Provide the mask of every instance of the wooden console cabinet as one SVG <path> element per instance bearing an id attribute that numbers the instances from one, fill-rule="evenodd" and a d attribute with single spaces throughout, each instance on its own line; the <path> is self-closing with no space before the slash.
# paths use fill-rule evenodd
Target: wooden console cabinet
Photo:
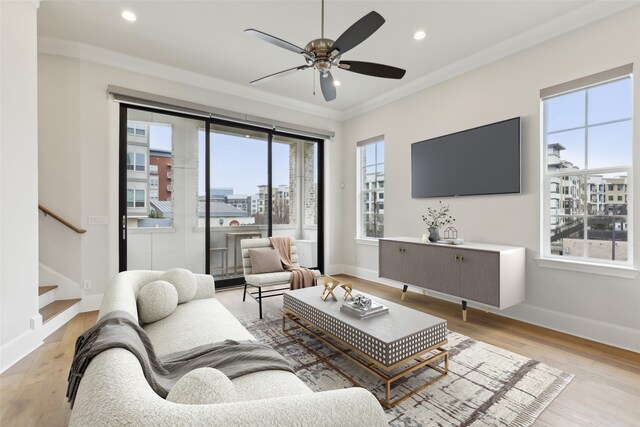
<path id="1" fill-rule="evenodd" d="M 466 320 L 467 301 L 477 302 L 493 308 L 502 309 L 523 302 L 525 298 L 525 249 L 521 247 L 467 243 L 460 245 L 452 245 L 433 243 L 422 243 L 418 238 L 387 238 L 379 240 L 379 276 L 404 283 L 402 298 L 404 299 L 408 284 L 457 297 L 462 300 L 463 319 Z"/>

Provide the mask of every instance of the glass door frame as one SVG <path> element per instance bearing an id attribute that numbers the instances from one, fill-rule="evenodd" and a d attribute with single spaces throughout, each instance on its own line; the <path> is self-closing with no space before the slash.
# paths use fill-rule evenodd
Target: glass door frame
<path id="1" fill-rule="evenodd" d="M 202 121 L 205 125 L 205 261 L 205 274 L 211 274 L 210 260 L 211 206 L 210 181 L 211 125 L 220 125 L 245 130 L 257 131 L 267 134 L 267 151 L 268 223 L 267 232 L 268 236 L 273 236 L 273 207 L 272 170 L 273 160 L 272 156 L 273 136 L 279 136 L 317 143 L 318 194 L 317 201 L 317 266 L 322 272 L 324 268 L 324 139 L 280 131 L 275 129 L 204 116 L 188 114 L 155 108 L 124 103 L 120 103 L 119 110 L 119 160 L 118 185 L 119 223 L 118 230 L 119 252 L 119 271 L 127 271 L 127 209 L 126 205 L 127 189 L 127 132 L 128 110 L 131 109 L 169 115 Z M 244 277 L 216 280 L 216 288 L 222 288 L 244 284 Z"/>

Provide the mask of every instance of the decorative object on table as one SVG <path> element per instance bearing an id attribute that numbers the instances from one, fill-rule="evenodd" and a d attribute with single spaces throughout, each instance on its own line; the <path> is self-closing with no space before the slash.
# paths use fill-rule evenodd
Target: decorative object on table
<path id="1" fill-rule="evenodd" d="M 372 303 L 371 299 L 361 294 L 356 294 L 353 299 L 353 304 L 352 302 L 353 307 L 363 310 L 366 310 L 371 308 Z"/>
<path id="2" fill-rule="evenodd" d="M 457 229 L 455 227 L 451 226 L 447 228 L 446 228 L 444 232 L 444 239 L 457 239 L 458 235 Z"/>
<path id="3" fill-rule="evenodd" d="M 438 242 L 436 243 L 441 243 L 455 245 L 460 245 L 464 243 L 464 239 L 456 237 L 458 236 L 458 234 L 457 229 L 452 226 L 451 226 L 444 230 L 444 239 L 436 241 Z"/>
<path id="4" fill-rule="evenodd" d="M 344 290 L 343 299 L 346 300 L 347 300 L 350 296 L 353 301 L 353 297 L 352 293 L 353 289 L 351 284 L 349 283 L 343 283 L 339 286 L 342 287 Z"/>
<path id="5" fill-rule="evenodd" d="M 445 239 L 447 238 L 437 241 L 437 243 L 439 243 L 453 245 L 460 245 L 464 244 L 464 239 L 460 238 L 450 239 Z"/>
<path id="6" fill-rule="evenodd" d="M 357 294 L 353 297 L 353 301 L 345 303 L 341 306 L 341 311 L 349 315 L 360 319 L 364 319 L 388 313 L 388 307 L 381 304 L 373 302 L 370 298 L 362 294 Z"/>
<path id="7" fill-rule="evenodd" d="M 323 301 L 326 301 L 329 296 L 332 296 L 335 301 L 338 300 L 333 291 L 340 285 L 340 281 L 330 276 L 325 274 L 323 281 L 324 285 L 324 289 L 321 296 Z"/>
<path id="8" fill-rule="evenodd" d="M 432 242 L 437 242 L 440 238 L 439 229 L 456 221 L 449 213 L 450 209 L 449 205 L 442 205 L 442 201 L 439 201 L 439 209 L 428 207 L 426 215 L 422 215 L 422 219 L 428 227 L 429 235 L 428 240 Z"/>
<path id="9" fill-rule="evenodd" d="M 572 380 L 573 375 L 549 365 L 455 332 L 448 332 L 449 372 L 445 377 L 385 412 L 390 427 L 403 427 L 409 425 L 470 425 L 474 422 L 483 426 L 514 425 L 524 427 L 532 425 L 541 414 Z M 282 330 L 282 316 L 276 315 L 260 320 L 256 315 L 240 317 L 240 322 L 259 340 L 277 348 L 293 366 L 299 378 L 308 386 L 317 391 L 324 391 L 352 387 L 352 383 L 336 372 L 319 357 L 330 361 L 376 395 L 384 394 L 384 386 L 375 375 L 350 361 L 347 356 L 328 346 L 301 328 L 291 331 L 291 336 Z M 398 381 L 392 384 L 391 392 L 393 400 L 405 392 L 408 383 L 430 381 L 434 371 L 430 369 L 421 369 L 409 373 L 406 381 Z M 294 339 L 302 341 L 307 347 L 317 349 L 317 356 Z M 477 381 L 478 377 L 486 379 L 481 388 Z"/>

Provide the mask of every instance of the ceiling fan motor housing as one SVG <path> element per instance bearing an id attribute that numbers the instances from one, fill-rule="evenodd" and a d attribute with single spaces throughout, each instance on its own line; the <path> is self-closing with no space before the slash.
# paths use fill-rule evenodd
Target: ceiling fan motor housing
<path id="1" fill-rule="evenodd" d="M 321 72 L 324 72 L 330 70 L 332 65 L 336 66 L 339 64 L 340 56 L 338 50 L 331 51 L 330 49 L 334 42 L 334 40 L 323 38 L 313 40 L 306 45 L 305 50 L 311 54 L 310 56 L 306 57 L 307 64 L 314 67 Z"/>

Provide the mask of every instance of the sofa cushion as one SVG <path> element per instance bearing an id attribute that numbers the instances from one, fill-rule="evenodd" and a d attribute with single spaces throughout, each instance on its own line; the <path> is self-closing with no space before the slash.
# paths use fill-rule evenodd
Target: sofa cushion
<path id="1" fill-rule="evenodd" d="M 170 390 L 167 396 L 166 400 L 176 403 L 185 404 L 210 404 L 227 402 L 231 402 L 237 400 L 237 394 L 234 386 L 230 379 L 223 373 L 217 369 L 205 367 L 193 370 L 183 376 L 176 383 Z"/>
<path id="2" fill-rule="evenodd" d="M 164 280 L 172 284 L 176 288 L 178 295 L 178 304 L 182 304 L 191 300 L 195 296 L 197 289 L 197 281 L 195 276 L 191 271 L 181 268 L 177 268 L 175 269 L 169 270 L 161 275 L 161 280 Z"/>
<path id="3" fill-rule="evenodd" d="M 178 295 L 174 286 L 168 282 L 159 280 L 149 283 L 143 287 L 138 294 L 137 299 L 137 304 L 139 319 L 144 323 L 152 323 L 167 317 L 176 309 L 178 302 Z"/>
<path id="4" fill-rule="evenodd" d="M 276 272 L 280 272 L 284 271 L 279 253 L 276 249 L 270 248 L 261 248 L 259 249 L 249 249 L 249 255 L 253 274 L 259 274 Z"/>
<path id="5" fill-rule="evenodd" d="M 176 310 L 169 316 L 157 322 L 143 326 L 153 345 L 156 353 L 160 356 L 170 353 L 189 349 L 206 344 L 223 341 L 227 339 L 238 340 L 250 340 L 255 339 L 225 307 L 216 298 L 196 299 L 177 306 Z"/>

